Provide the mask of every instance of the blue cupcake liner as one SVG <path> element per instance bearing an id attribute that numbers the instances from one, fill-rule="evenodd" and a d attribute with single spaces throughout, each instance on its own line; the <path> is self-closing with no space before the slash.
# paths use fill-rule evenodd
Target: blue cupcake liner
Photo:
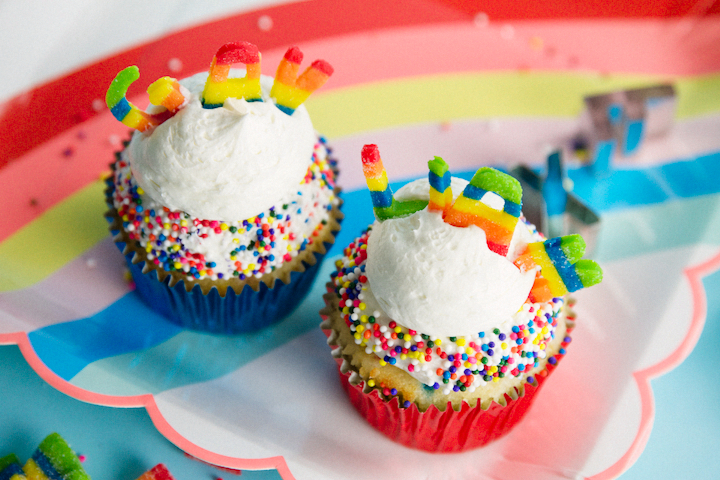
<path id="1" fill-rule="evenodd" d="M 246 285 L 239 294 L 229 287 L 223 298 L 216 288 L 211 288 L 207 294 L 203 293 L 201 287 L 196 284 L 190 291 L 186 291 L 185 284 L 181 281 L 169 286 L 170 276 L 161 281 L 155 269 L 143 274 L 145 262 L 133 263 L 134 252 L 130 250 L 125 256 L 137 292 L 150 307 L 173 322 L 185 328 L 221 334 L 237 334 L 258 330 L 277 322 L 284 318 L 294 310 L 309 291 L 317 274 L 324 254 L 313 252 L 316 262 L 312 265 L 304 264 L 306 268 L 304 272 L 290 271 L 290 283 L 283 283 L 278 277 L 272 289 L 260 281 L 258 292 Z M 125 250 L 124 242 L 115 242 L 121 251 Z"/>
<path id="2" fill-rule="evenodd" d="M 154 265 L 147 265 L 140 252 L 128 245 L 128 239 L 112 202 L 114 187 L 112 179 L 108 179 L 105 194 L 107 203 L 110 209 L 105 215 L 116 245 L 125 257 L 138 294 L 153 309 L 174 323 L 186 328 L 218 334 L 237 334 L 255 331 L 282 320 L 296 308 L 310 290 L 328 248 L 333 243 L 343 217 L 339 208 L 343 201 L 331 209 L 328 225 L 331 233 L 325 241 L 318 240 L 316 246 L 310 246 L 292 261 L 297 263 L 291 271 L 282 276 L 276 273 L 265 274 L 275 276 L 272 288 L 262 281 L 257 282 L 256 290 L 248 283 L 241 284 L 239 293 L 229 284 L 223 297 L 216 287 L 212 287 L 205 293 L 200 285 L 196 284 L 188 291 L 183 280 L 173 282 L 172 275 L 159 272 Z M 335 194 L 339 199 L 340 189 L 336 187 Z M 114 163 L 110 166 L 114 171 Z"/>

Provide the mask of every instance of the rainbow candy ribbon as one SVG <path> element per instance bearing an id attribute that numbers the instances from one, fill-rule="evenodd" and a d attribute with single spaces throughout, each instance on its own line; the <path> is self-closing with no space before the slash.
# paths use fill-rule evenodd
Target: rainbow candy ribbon
<path id="1" fill-rule="evenodd" d="M 537 302 L 544 302 L 554 297 L 560 297 L 572 292 L 597 284 L 602 280 L 602 270 L 596 262 L 588 259 L 582 259 L 586 245 L 582 237 L 578 233 L 547 240 L 543 242 L 535 242 L 527 245 L 527 250 L 514 261 L 515 265 L 526 270 L 535 266 L 539 266 L 541 276 L 538 276 L 531 292 L 531 300 Z"/>
<path id="2" fill-rule="evenodd" d="M 4 457 L 0 458 L 0 480 L 25 480 L 26 478 L 18 458 L 15 454 L 11 454 Z"/>
<path id="3" fill-rule="evenodd" d="M 428 202 L 420 200 L 413 200 L 402 202 L 395 200 L 391 189 L 388 183 L 388 179 L 377 146 L 372 144 L 368 144 L 363 147 L 361 155 L 362 159 L 363 172 L 369 189 L 375 214 L 380 221 L 407 216 L 426 207 Z"/>
<path id="4" fill-rule="evenodd" d="M 488 167 L 483 167 L 478 170 L 464 190 L 462 194 L 447 211 L 444 217 L 445 222 L 458 227 L 466 227 L 472 224 L 477 225 L 485 231 L 489 249 L 501 255 L 506 256 L 521 211 L 522 195 L 522 189 L 518 181 L 509 175 Z M 483 203 L 481 199 L 488 191 L 497 194 L 504 200 L 503 210 L 497 210 Z"/>
<path id="5" fill-rule="evenodd" d="M 220 47 L 213 58 L 209 71 L 209 75 L 202 93 L 201 100 L 203 108 L 210 109 L 222 107 L 227 98 L 244 98 L 247 102 L 262 101 L 260 78 L 261 74 L 260 63 L 260 54 L 257 46 L 248 42 L 231 42 Z M 242 62 L 246 67 L 246 75 L 242 78 L 228 78 L 231 65 Z"/>
<path id="6" fill-rule="evenodd" d="M 310 94 L 325 84 L 334 71 L 331 65 L 323 60 L 316 60 L 298 77 L 299 68 L 303 58 L 303 54 L 298 47 L 292 46 L 285 54 L 278 67 L 270 94 L 276 101 L 277 107 L 286 114 L 292 115 L 296 108 L 306 100 Z"/>
<path id="7" fill-rule="evenodd" d="M 164 77 L 151 84 L 148 90 L 152 104 L 165 107 L 165 111 L 155 114 L 149 114 L 141 110 L 127 100 L 126 96 L 129 86 L 139 78 L 139 70 L 137 66 L 129 66 L 118 73 L 108 89 L 106 95 L 106 104 L 115 118 L 127 126 L 142 132 L 163 122 L 174 115 L 185 102 L 185 98 L 181 91 L 179 83 L 173 77 Z"/>
<path id="8" fill-rule="evenodd" d="M 435 156 L 434 159 L 428 162 L 429 173 L 428 175 L 430 186 L 430 200 L 428 206 L 429 211 L 436 211 L 443 212 L 444 216 L 453 204 L 453 196 L 451 188 L 451 177 L 447 163 L 441 157 Z"/>
<path id="9" fill-rule="evenodd" d="M 32 456 L 26 463 L 23 469 L 28 480 L 55 480 L 59 479 L 76 480 L 90 480 L 90 478 L 84 470 L 78 458 L 65 441 L 59 434 L 53 433 L 44 439 Z"/>

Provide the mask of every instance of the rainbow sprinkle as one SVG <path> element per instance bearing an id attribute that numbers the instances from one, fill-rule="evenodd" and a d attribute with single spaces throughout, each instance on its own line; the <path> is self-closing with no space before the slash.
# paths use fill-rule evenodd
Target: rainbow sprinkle
<path id="1" fill-rule="evenodd" d="M 260 79 L 261 74 L 260 67 L 260 54 L 256 45 L 248 42 L 231 42 L 220 47 L 213 58 L 209 71 L 209 75 L 202 93 L 201 100 L 203 107 L 207 109 L 222 107 L 226 99 L 230 97 L 237 98 L 244 98 L 247 102 L 262 101 Z M 231 65 L 238 63 L 246 64 L 246 74 L 244 78 L 228 78 Z"/>
<path id="2" fill-rule="evenodd" d="M 361 155 L 362 161 L 363 171 L 371 196 L 373 206 L 376 217 L 381 221 L 393 218 L 403 217 L 409 215 L 426 207 L 429 202 L 418 200 L 414 200 L 402 202 L 396 200 L 388 183 L 387 175 L 382 162 L 377 145 L 369 144 L 363 147 Z"/>
<path id="3" fill-rule="evenodd" d="M 160 124 L 174 115 L 185 102 L 185 98 L 181 91 L 179 83 L 175 79 L 168 77 L 164 77 L 153 83 L 148 90 L 151 102 L 155 105 L 165 106 L 165 111 L 155 114 L 149 114 L 141 110 L 127 100 L 126 96 L 129 86 L 139 78 L 139 69 L 135 66 L 129 66 L 117 74 L 106 93 L 106 104 L 115 118 L 127 126 L 142 132 Z"/>
<path id="4" fill-rule="evenodd" d="M 285 54 L 278 67 L 270 95 L 276 102 L 277 107 L 288 115 L 292 115 L 296 108 L 306 100 L 310 94 L 325 84 L 334 71 L 331 65 L 323 60 L 317 60 L 298 77 L 299 68 L 303 58 L 303 54 L 298 47 L 292 46 Z"/>
<path id="5" fill-rule="evenodd" d="M 506 256 L 519 217 L 521 213 L 522 189 L 518 181 L 509 175 L 488 167 L 483 167 L 478 170 L 463 191 L 462 195 L 457 198 L 444 217 L 444 221 L 449 224 L 460 227 L 466 227 L 472 224 L 477 225 L 485 231 L 489 249 L 501 255 Z M 497 210 L 480 201 L 487 192 L 495 193 L 503 199 L 504 205 L 502 210 Z"/>

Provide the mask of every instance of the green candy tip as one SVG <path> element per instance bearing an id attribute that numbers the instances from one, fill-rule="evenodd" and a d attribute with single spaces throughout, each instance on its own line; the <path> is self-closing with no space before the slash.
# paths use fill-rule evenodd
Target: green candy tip
<path id="1" fill-rule="evenodd" d="M 81 463 L 77 456 L 72 450 L 64 438 L 57 433 L 50 433 L 40 444 L 38 448 L 51 462 L 56 470 L 62 475 L 69 480 L 90 480 Z"/>
<path id="2" fill-rule="evenodd" d="M 428 161 L 428 167 L 432 173 L 440 177 L 444 176 L 449 170 L 448 164 L 439 156 L 435 156 L 433 160 Z"/>
<path id="3" fill-rule="evenodd" d="M 517 204 L 522 204 L 522 188 L 520 182 L 515 178 L 496 169 L 489 167 L 482 167 L 476 171 L 470 182 L 470 185 L 485 190 L 495 192 L 503 198 Z"/>
<path id="4" fill-rule="evenodd" d="M 396 201 L 394 198 L 391 207 L 377 208 L 373 209 L 376 216 L 379 221 L 405 217 L 410 215 L 427 207 L 429 202 L 424 200 L 420 200 Z"/>
<path id="5" fill-rule="evenodd" d="M 603 272 L 600 266 L 595 261 L 587 259 L 581 259 L 576 262 L 574 266 L 577 274 L 585 288 L 598 284 L 603 280 Z"/>
<path id="6" fill-rule="evenodd" d="M 575 263 L 583 257 L 586 249 L 586 243 L 582 236 L 578 234 L 572 234 L 561 237 L 560 247 L 570 263 Z"/>
<path id="7" fill-rule="evenodd" d="M 12 453 L 0 458 L 0 472 L 1 472 L 11 465 L 16 464 L 21 465 L 20 461 L 16 454 Z"/>
<path id="8" fill-rule="evenodd" d="M 133 66 L 129 66 L 119 72 L 112 81 L 106 93 L 106 103 L 109 109 L 117 104 L 125 95 L 130 84 L 139 79 L 139 68 L 134 65 Z"/>

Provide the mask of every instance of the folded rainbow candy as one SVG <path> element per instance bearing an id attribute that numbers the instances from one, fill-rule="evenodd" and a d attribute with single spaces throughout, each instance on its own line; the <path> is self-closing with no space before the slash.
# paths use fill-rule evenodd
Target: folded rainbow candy
<path id="1" fill-rule="evenodd" d="M 270 94 L 275 100 L 278 108 L 289 115 L 293 113 L 295 109 L 307 99 L 310 94 L 322 86 L 334 72 L 332 66 L 324 60 L 316 60 L 298 77 L 299 68 L 303 58 L 303 53 L 294 45 L 285 54 L 278 67 Z"/>
<path id="2" fill-rule="evenodd" d="M 529 243 L 526 249 L 514 262 L 517 267 L 526 270 L 539 266 L 540 270 L 532 289 L 530 299 L 535 302 L 545 302 L 554 297 L 561 297 L 571 292 L 594 285 L 601 282 L 603 274 L 599 265 L 594 261 L 581 258 L 584 254 L 586 245 L 582 237 L 577 233 L 540 242 Z"/>
<path id="3" fill-rule="evenodd" d="M 150 470 L 141 475 L 137 480 L 174 480 L 174 478 L 164 464 L 158 464 Z"/>
<path id="4" fill-rule="evenodd" d="M 24 480 L 27 478 L 24 473 L 18 458 L 15 454 L 11 454 L 4 457 L 0 458 L 0 480 Z"/>
<path id="5" fill-rule="evenodd" d="M 381 221 L 393 218 L 403 217 L 425 208 L 429 203 L 421 200 L 414 200 L 401 202 L 396 200 L 393 196 L 392 190 L 389 186 L 387 176 L 377 146 L 373 144 L 368 144 L 363 147 L 361 154 L 363 171 L 371 196 L 374 211 L 377 218 Z"/>
<path id="6" fill-rule="evenodd" d="M 83 468 L 78 458 L 65 441 L 59 434 L 53 433 L 44 439 L 32 456 L 26 463 L 23 470 L 28 480 L 91 480 Z"/>
<path id="7" fill-rule="evenodd" d="M 164 77 L 151 84 L 148 90 L 152 104 L 165 107 L 165 110 L 155 114 L 150 114 L 141 110 L 127 100 L 126 96 L 129 86 L 139 78 L 139 70 L 137 66 L 129 66 L 117 74 L 106 93 L 106 103 L 114 117 L 128 127 L 144 132 L 149 128 L 160 124 L 174 115 L 185 102 L 185 98 L 181 91 L 179 83 L 174 78 Z"/>
<path id="8" fill-rule="evenodd" d="M 257 46 L 248 42 L 230 42 L 219 48 L 212 60 L 207 80 L 202 94 L 201 101 L 203 108 L 210 109 L 222 107 L 227 98 L 243 98 L 247 101 L 262 101 L 260 79 L 261 74 L 260 65 L 260 54 Z M 242 62 L 246 67 L 246 75 L 242 78 L 228 78 L 231 65 Z"/>
<path id="9" fill-rule="evenodd" d="M 430 200 L 427 208 L 432 211 L 440 211 L 445 215 L 452 205 L 453 201 L 453 196 L 451 188 L 451 177 L 447 163 L 441 157 L 435 156 L 434 159 L 428 162 L 429 174 L 428 174 L 430 186 Z"/>
<path id="10" fill-rule="evenodd" d="M 488 167 L 482 167 L 475 174 L 469 183 L 444 216 L 445 222 L 458 227 L 466 227 L 473 224 L 485 230 L 488 246 L 491 250 L 503 256 L 507 255 L 508 249 L 518 220 L 521 212 L 522 196 L 522 189 L 518 181 L 509 175 Z M 486 204 L 482 201 L 483 196 L 489 192 L 499 195 L 505 201 L 502 210 L 498 210 Z"/>

